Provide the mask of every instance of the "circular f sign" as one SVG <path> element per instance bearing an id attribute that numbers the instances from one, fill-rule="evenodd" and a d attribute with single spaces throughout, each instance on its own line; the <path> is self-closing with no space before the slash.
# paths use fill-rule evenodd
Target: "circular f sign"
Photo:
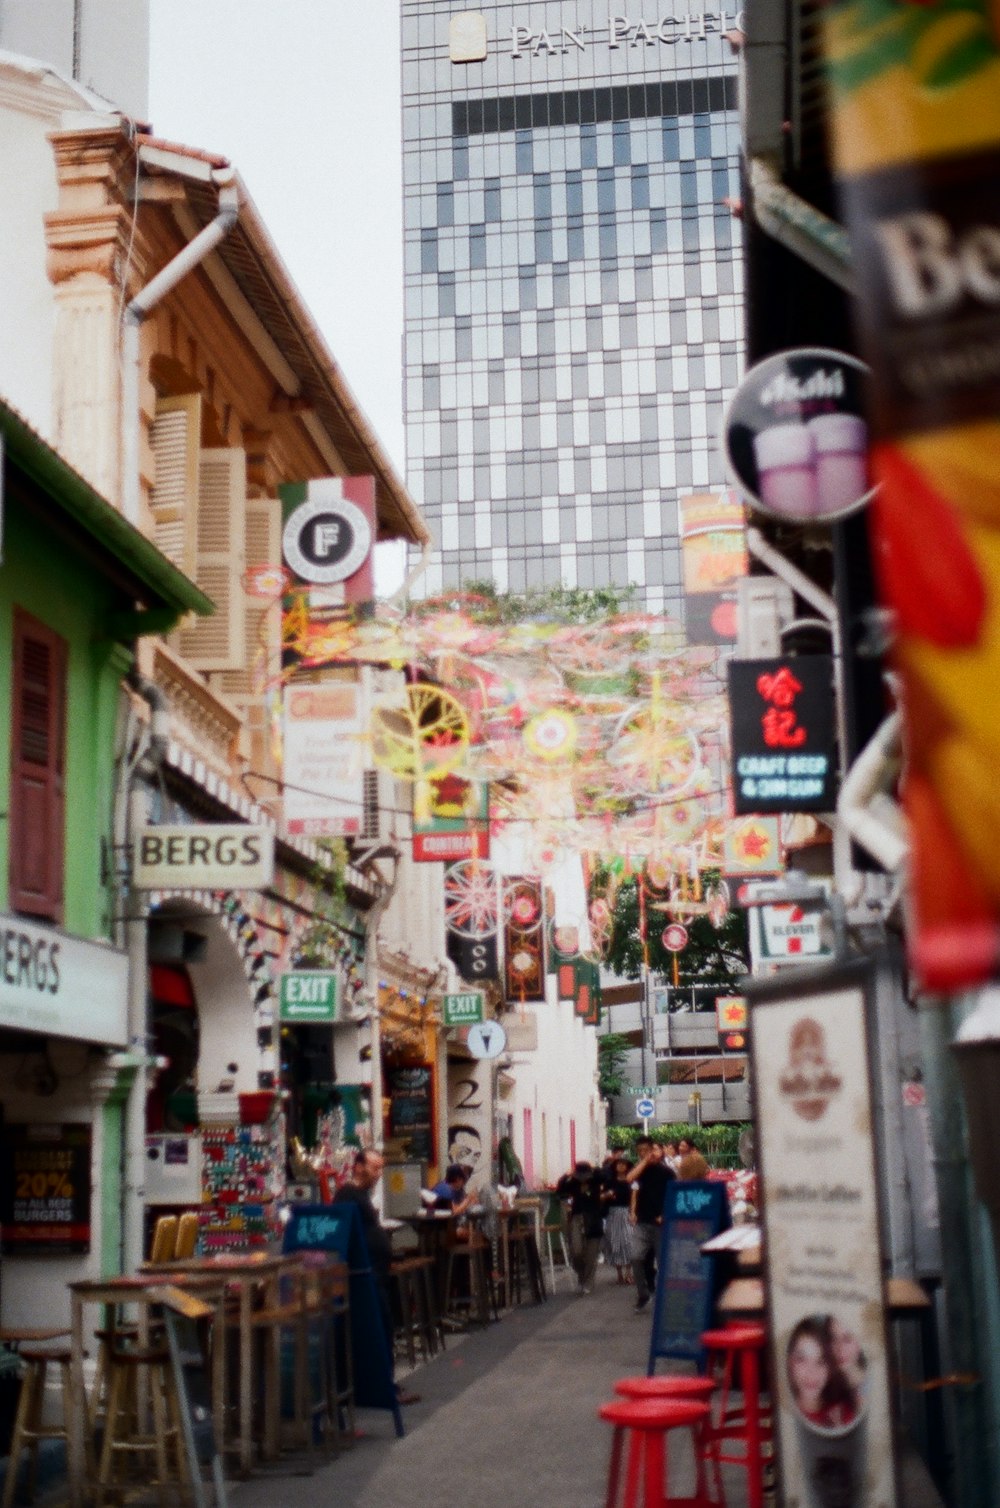
<path id="1" fill-rule="evenodd" d="M 284 558 L 293 571 L 304 580 L 319 584 L 334 584 L 352 577 L 365 563 L 373 544 L 372 528 L 361 509 L 347 499 L 316 500 L 303 503 L 290 515 L 284 527 L 282 539 Z"/>

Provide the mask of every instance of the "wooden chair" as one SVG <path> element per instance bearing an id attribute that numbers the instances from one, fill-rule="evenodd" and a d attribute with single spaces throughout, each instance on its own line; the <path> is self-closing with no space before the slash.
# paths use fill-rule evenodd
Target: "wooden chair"
<path id="1" fill-rule="evenodd" d="M 176 1253 L 179 1220 L 176 1215 L 159 1216 L 155 1223 L 150 1252 L 150 1262 L 157 1264 L 173 1261 Z"/>
<path id="2" fill-rule="evenodd" d="M 180 1216 L 177 1228 L 174 1256 L 174 1260 L 185 1261 L 193 1257 L 196 1249 L 199 1231 L 199 1221 L 197 1213 L 193 1211 L 187 1211 Z"/>

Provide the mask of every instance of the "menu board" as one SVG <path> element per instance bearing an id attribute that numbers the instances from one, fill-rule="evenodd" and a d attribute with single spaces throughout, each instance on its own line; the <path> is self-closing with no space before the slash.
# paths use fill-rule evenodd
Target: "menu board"
<path id="1" fill-rule="evenodd" d="M 386 1078 L 386 1086 L 390 1099 L 390 1136 L 406 1139 L 409 1145 L 408 1156 L 411 1161 L 434 1162 L 433 1127 L 433 1071 L 430 1065 L 388 1068 Z"/>
<path id="2" fill-rule="evenodd" d="M 9 1125 L 2 1127 L 3 1157 L 0 1172 L 0 1240 L 3 1252 L 20 1255 L 82 1253 L 90 1251 L 91 1229 L 91 1127 L 89 1123 Z"/>
<path id="3" fill-rule="evenodd" d="M 725 1187 L 722 1183 L 697 1180 L 672 1180 L 667 1186 L 657 1270 L 656 1290 L 648 1370 L 652 1376 L 657 1357 L 673 1357 L 698 1361 L 702 1355 L 701 1333 L 711 1325 L 715 1288 L 715 1258 L 702 1252 L 700 1247 L 731 1224 Z"/>

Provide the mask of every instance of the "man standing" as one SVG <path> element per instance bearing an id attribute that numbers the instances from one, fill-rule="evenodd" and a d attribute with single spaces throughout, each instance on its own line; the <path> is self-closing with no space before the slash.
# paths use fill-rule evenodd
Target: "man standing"
<path id="1" fill-rule="evenodd" d="M 564 1175 L 556 1186 L 557 1197 L 569 1203 L 570 1213 L 568 1233 L 570 1260 L 577 1275 L 579 1295 L 592 1294 L 603 1229 L 603 1178 L 587 1161 L 581 1160 L 575 1163 L 573 1173 Z"/>
<path id="2" fill-rule="evenodd" d="M 333 1203 L 353 1203 L 357 1206 L 370 1259 L 389 1349 L 390 1365 L 394 1368 L 393 1324 L 390 1294 L 390 1275 L 392 1256 L 390 1233 L 381 1225 L 371 1194 L 382 1176 L 384 1161 L 382 1154 L 372 1149 L 362 1149 L 356 1154 L 350 1182 L 338 1188 Z M 397 1401 L 403 1405 L 419 1402 L 419 1395 L 408 1392 L 396 1385 Z"/>
<path id="3" fill-rule="evenodd" d="M 632 1199 L 630 1216 L 632 1223 L 632 1267 L 637 1294 L 635 1309 L 640 1312 L 648 1305 L 655 1282 L 656 1260 L 667 1184 L 677 1176 L 663 1159 L 663 1151 L 649 1136 L 637 1138 L 636 1151 L 639 1160 L 631 1175 Z"/>

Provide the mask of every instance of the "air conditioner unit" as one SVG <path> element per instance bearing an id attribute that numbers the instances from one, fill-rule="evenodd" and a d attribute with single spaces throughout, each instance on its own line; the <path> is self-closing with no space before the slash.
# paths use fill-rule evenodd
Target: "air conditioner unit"
<path id="1" fill-rule="evenodd" d="M 772 574 L 741 577 L 737 583 L 738 630 L 737 645 L 737 657 L 743 659 L 762 659 L 778 657 L 782 652 L 782 630 L 794 619 L 795 609 L 792 589 Z"/>

